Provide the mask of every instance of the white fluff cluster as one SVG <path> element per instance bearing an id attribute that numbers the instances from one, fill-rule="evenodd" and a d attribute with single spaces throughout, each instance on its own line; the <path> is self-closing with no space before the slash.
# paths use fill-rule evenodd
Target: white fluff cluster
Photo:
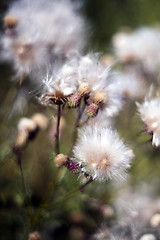
<path id="1" fill-rule="evenodd" d="M 42 67 L 44 63 L 50 63 L 54 61 L 56 57 L 64 57 L 70 54 L 70 52 L 76 50 L 80 49 L 84 47 L 84 22 L 83 20 L 76 11 L 75 5 L 71 4 L 70 0 L 51 1 L 39 0 L 34 1 L 28 0 L 21 0 L 14 3 L 9 10 L 5 16 L 13 16 L 17 18 L 18 22 L 14 29 L 12 34 L 6 35 L 4 36 L 2 41 L 3 43 L 4 57 L 13 60 L 15 67 L 19 73 L 28 73 L 38 67 Z"/>
<path id="2" fill-rule="evenodd" d="M 111 67 L 109 66 L 107 67 L 100 62 L 99 59 L 98 55 L 89 53 L 88 55 L 81 57 L 78 68 L 78 81 L 80 86 L 83 82 L 84 83 L 88 84 L 90 91 L 90 98 L 94 98 L 95 95 L 100 92 L 100 93 L 104 93 L 104 98 L 103 103 L 100 108 L 104 114 L 108 117 L 112 117 L 118 113 L 122 106 L 122 102 L 120 96 L 120 95 L 116 89 L 116 83 L 115 83 L 108 78 L 112 75 L 111 71 Z"/>
<path id="3" fill-rule="evenodd" d="M 101 114 L 107 117 L 112 117 L 116 115 L 122 107 L 123 103 L 119 90 L 116 82 L 109 78 L 111 76 L 111 72 L 110 67 L 106 67 L 100 62 L 97 54 L 91 54 L 91 53 L 85 56 L 73 56 L 67 59 L 64 65 L 57 68 L 56 66 L 50 67 L 52 72 L 47 70 L 47 73 L 42 80 L 44 86 L 43 91 L 45 93 L 51 93 L 55 94 L 55 91 L 60 91 L 64 93 L 64 95 L 68 96 L 72 94 L 76 94 L 79 90 L 83 84 L 86 84 L 88 91 L 88 97 L 86 101 L 86 105 L 89 105 L 93 103 L 97 104 Z M 83 94 L 78 97 L 83 98 Z"/>
<path id="4" fill-rule="evenodd" d="M 126 185 L 123 186 L 123 188 L 118 188 L 116 187 L 115 191 L 117 191 L 117 197 L 114 201 L 114 205 L 118 216 L 119 216 L 120 221 L 124 222 L 131 223 L 136 227 L 137 231 L 140 231 L 150 224 L 152 227 L 151 220 L 155 213 L 159 213 L 160 209 L 160 199 L 159 197 L 155 198 L 152 196 L 155 196 L 155 188 L 153 191 L 153 186 L 157 186 L 156 185 L 154 181 L 150 186 L 146 183 L 143 182 L 142 184 L 133 190 L 133 188 Z"/>
<path id="5" fill-rule="evenodd" d="M 125 173 L 126 169 L 130 167 L 130 162 L 134 156 L 133 151 L 125 145 L 118 135 L 117 132 L 110 129 L 107 129 L 96 125 L 94 126 L 88 126 L 81 130 L 79 139 L 73 150 L 75 156 L 79 161 L 82 166 L 83 171 L 86 172 L 95 179 L 99 181 L 102 181 L 106 179 L 116 178 L 121 177 L 119 178 L 124 178 Z"/>
<path id="6" fill-rule="evenodd" d="M 146 93 L 147 85 L 145 80 L 141 75 L 134 71 L 127 71 L 125 72 L 118 72 L 115 74 L 114 74 L 115 88 L 117 88 L 117 92 L 121 95 L 123 99 L 132 99 L 134 100 L 138 98 L 142 98 L 145 94 Z"/>
<path id="7" fill-rule="evenodd" d="M 142 120 L 146 125 L 147 131 L 148 132 L 152 134 L 153 134 L 152 144 L 156 146 L 156 147 L 160 145 L 160 98 L 155 98 L 148 100 L 149 99 L 145 99 L 144 103 L 141 104 L 137 103 L 138 110 L 140 114 L 140 116 Z"/>
<path id="8" fill-rule="evenodd" d="M 150 28 L 144 27 L 132 32 L 121 32 L 117 34 L 113 37 L 113 45 L 115 49 L 115 53 L 118 58 L 123 62 L 132 61 L 140 61 L 145 69 L 146 70 L 150 72 L 154 72 L 160 64 L 160 33 L 158 30 Z"/>
<path id="9" fill-rule="evenodd" d="M 77 81 L 76 83 L 77 75 L 76 68 L 74 64 L 76 63 L 73 61 L 67 61 L 62 67 L 56 66 L 57 67 L 49 66 L 51 67 L 47 69 L 47 73 L 42 78 L 43 93 L 42 97 L 43 99 L 43 96 L 48 94 L 58 98 L 63 98 L 67 97 L 72 94 L 76 92 L 77 88 Z"/>

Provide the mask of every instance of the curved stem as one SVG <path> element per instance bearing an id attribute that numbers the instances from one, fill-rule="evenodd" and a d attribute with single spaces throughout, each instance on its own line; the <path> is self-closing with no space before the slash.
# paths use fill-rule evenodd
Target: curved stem
<path id="1" fill-rule="evenodd" d="M 94 180 L 93 179 L 91 176 L 88 181 L 87 181 L 79 187 L 75 189 L 67 194 L 60 200 L 52 204 L 50 204 L 49 209 L 51 208 L 51 209 L 56 206 L 64 202 L 64 200 L 68 199 L 69 198 L 74 194 L 79 191 L 82 192 L 83 192 L 85 187 Z"/>

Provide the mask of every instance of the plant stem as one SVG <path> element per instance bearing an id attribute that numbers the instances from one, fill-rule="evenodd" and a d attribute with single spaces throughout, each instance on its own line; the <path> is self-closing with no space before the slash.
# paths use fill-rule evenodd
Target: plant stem
<path id="1" fill-rule="evenodd" d="M 24 178 L 23 170 L 21 161 L 20 160 L 19 166 L 21 175 L 22 185 L 23 190 L 26 195 L 26 190 Z"/>
<path id="2" fill-rule="evenodd" d="M 85 183 L 79 187 L 79 191 L 82 192 L 83 192 L 85 187 L 94 180 L 93 179 L 91 176 L 90 179 Z"/>
<path id="3" fill-rule="evenodd" d="M 22 149 L 18 147 L 15 146 L 15 148 L 14 146 L 12 150 L 13 152 L 16 156 L 16 161 L 18 166 L 20 170 L 22 183 L 22 188 L 25 195 L 26 193 L 26 189 L 25 184 L 23 171 L 22 166 Z"/>
<path id="4" fill-rule="evenodd" d="M 77 138 L 77 131 L 80 124 L 80 121 L 82 116 L 85 109 L 85 105 L 86 107 L 85 102 L 81 108 L 79 105 L 78 112 L 78 113 L 74 129 L 73 134 L 72 143 L 72 148 L 73 146 Z M 70 155 L 72 151 L 72 149 L 71 147 L 71 149 L 68 155 Z"/>
<path id="5" fill-rule="evenodd" d="M 22 165 L 22 160 L 21 162 L 22 158 L 21 160 L 22 154 L 20 150 L 18 153 L 17 151 L 17 163 L 19 167 L 21 175 L 22 187 L 24 194 L 26 194 L 26 190 L 24 178 L 23 170 Z"/>
<path id="6" fill-rule="evenodd" d="M 56 150 L 55 150 L 57 155 L 58 154 L 60 153 L 59 140 L 59 131 L 60 133 L 59 129 L 60 130 L 59 126 L 60 128 L 60 124 L 61 112 L 61 105 L 58 105 L 57 112 L 57 120 L 56 133 L 56 137 L 55 135 L 56 139 Z"/>
<path id="7" fill-rule="evenodd" d="M 94 180 L 93 179 L 91 176 L 88 181 L 83 184 L 79 187 L 75 189 L 67 194 L 60 200 L 52 204 L 51 203 L 49 207 L 48 205 L 48 209 L 51 209 L 56 206 L 64 202 L 64 200 L 68 199 L 69 198 L 74 194 L 78 192 L 78 191 L 83 192 L 85 187 Z M 45 204 L 44 207 L 45 209 Z"/>

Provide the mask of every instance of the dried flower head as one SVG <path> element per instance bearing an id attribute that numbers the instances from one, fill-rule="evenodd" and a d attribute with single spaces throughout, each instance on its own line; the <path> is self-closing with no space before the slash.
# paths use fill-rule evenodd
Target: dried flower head
<path id="1" fill-rule="evenodd" d="M 42 103 L 49 104 L 63 104 L 67 102 L 68 101 L 68 97 L 76 92 L 77 88 L 76 78 L 76 74 L 75 67 L 71 65 L 73 64 L 73 63 L 69 61 L 61 67 L 57 68 L 53 68 L 52 72 L 50 71 L 48 71 L 46 75 L 42 81 L 43 83 L 44 88 L 43 90 L 44 92 L 41 98 L 42 102 Z"/>
<path id="2" fill-rule="evenodd" d="M 121 108 L 122 104 L 121 98 L 116 90 L 116 86 L 113 81 L 110 81 L 111 72 L 109 66 L 107 67 L 100 62 L 99 57 L 97 54 L 91 54 L 91 53 L 87 55 L 80 58 L 78 69 L 78 78 L 79 86 L 80 86 L 78 91 L 82 95 L 86 92 L 89 96 L 88 103 L 89 105 L 93 103 L 97 105 L 98 106 L 98 110 L 100 109 L 107 116 L 112 116 L 116 115 Z M 90 113 L 87 108 L 87 114 L 90 116 L 96 116 L 95 113 Z"/>
<path id="3" fill-rule="evenodd" d="M 75 156 L 79 161 L 82 166 L 83 171 L 87 173 L 97 180 L 102 181 L 109 178 L 117 178 L 119 177 L 124 178 L 126 169 L 130 167 L 130 162 L 134 156 L 133 151 L 127 147 L 119 137 L 116 131 L 109 129 L 104 128 L 97 125 L 93 126 L 88 126 L 80 131 L 80 138 L 75 146 L 73 151 Z"/>

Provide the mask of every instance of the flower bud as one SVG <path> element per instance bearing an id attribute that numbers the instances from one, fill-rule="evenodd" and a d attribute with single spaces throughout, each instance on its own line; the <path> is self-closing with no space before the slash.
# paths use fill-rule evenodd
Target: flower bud
<path id="1" fill-rule="evenodd" d="M 41 237 L 39 233 L 40 232 L 33 232 L 29 234 L 29 240 L 40 240 L 41 238 Z"/>
<path id="2" fill-rule="evenodd" d="M 100 103 L 104 103 L 105 102 L 107 98 L 106 93 L 105 93 L 101 91 L 99 92 L 98 92 L 94 95 L 93 99 L 95 103 L 99 104 Z"/>
<path id="3" fill-rule="evenodd" d="M 15 145 L 17 147 L 21 147 L 25 145 L 28 139 L 29 133 L 26 131 L 18 131 L 17 137 Z"/>
<path id="4" fill-rule="evenodd" d="M 18 24 L 18 20 L 15 16 L 9 15 L 8 15 L 4 17 L 4 22 L 5 26 L 9 28 L 13 28 Z"/>
<path id="5" fill-rule="evenodd" d="M 58 154 L 54 159 L 55 164 L 59 166 L 62 166 L 66 164 L 68 160 L 68 156 L 63 154 Z"/>
<path id="6" fill-rule="evenodd" d="M 85 95 L 88 95 L 90 93 L 90 89 L 88 83 L 85 83 L 85 82 L 81 84 L 78 89 L 78 93 L 81 97 Z"/>
<path id="7" fill-rule="evenodd" d="M 37 127 L 34 121 L 30 119 L 26 118 L 21 118 L 18 124 L 17 129 L 18 127 L 18 132 L 17 136 L 16 143 L 15 145 L 19 147 L 22 147 L 27 141 L 31 133 L 36 131 Z"/>
<path id="8" fill-rule="evenodd" d="M 75 174 L 80 172 L 81 171 L 79 163 L 75 161 L 68 159 L 67 163 L 65 165 L 68 169 L 69 171 Z"/>
<path id="9" fill-rule="evenodd" d="M 44 130 L 47 128 L 48 124 L 48 120 L 46 116 L 40 113 L 37 113 L 33 115 L 31 119 L 35 122 L 36 125 L 39 129 Z"/>
<path id="10" fill-rule="evenodd" d="M 69 107 L 74 108 L 78 107 L 80 103 L 81 97 L 78 93 L 76 93 L 72 95 L 68 98 L 68 103 Z"/>
<path id="11" fill-rule="evenodd" d="M 99 107 L 96 103 L 92 103 L 87 107 L 86 112 L 89 117 L 94 117 L 98 114 L 99 108 Z"/>

